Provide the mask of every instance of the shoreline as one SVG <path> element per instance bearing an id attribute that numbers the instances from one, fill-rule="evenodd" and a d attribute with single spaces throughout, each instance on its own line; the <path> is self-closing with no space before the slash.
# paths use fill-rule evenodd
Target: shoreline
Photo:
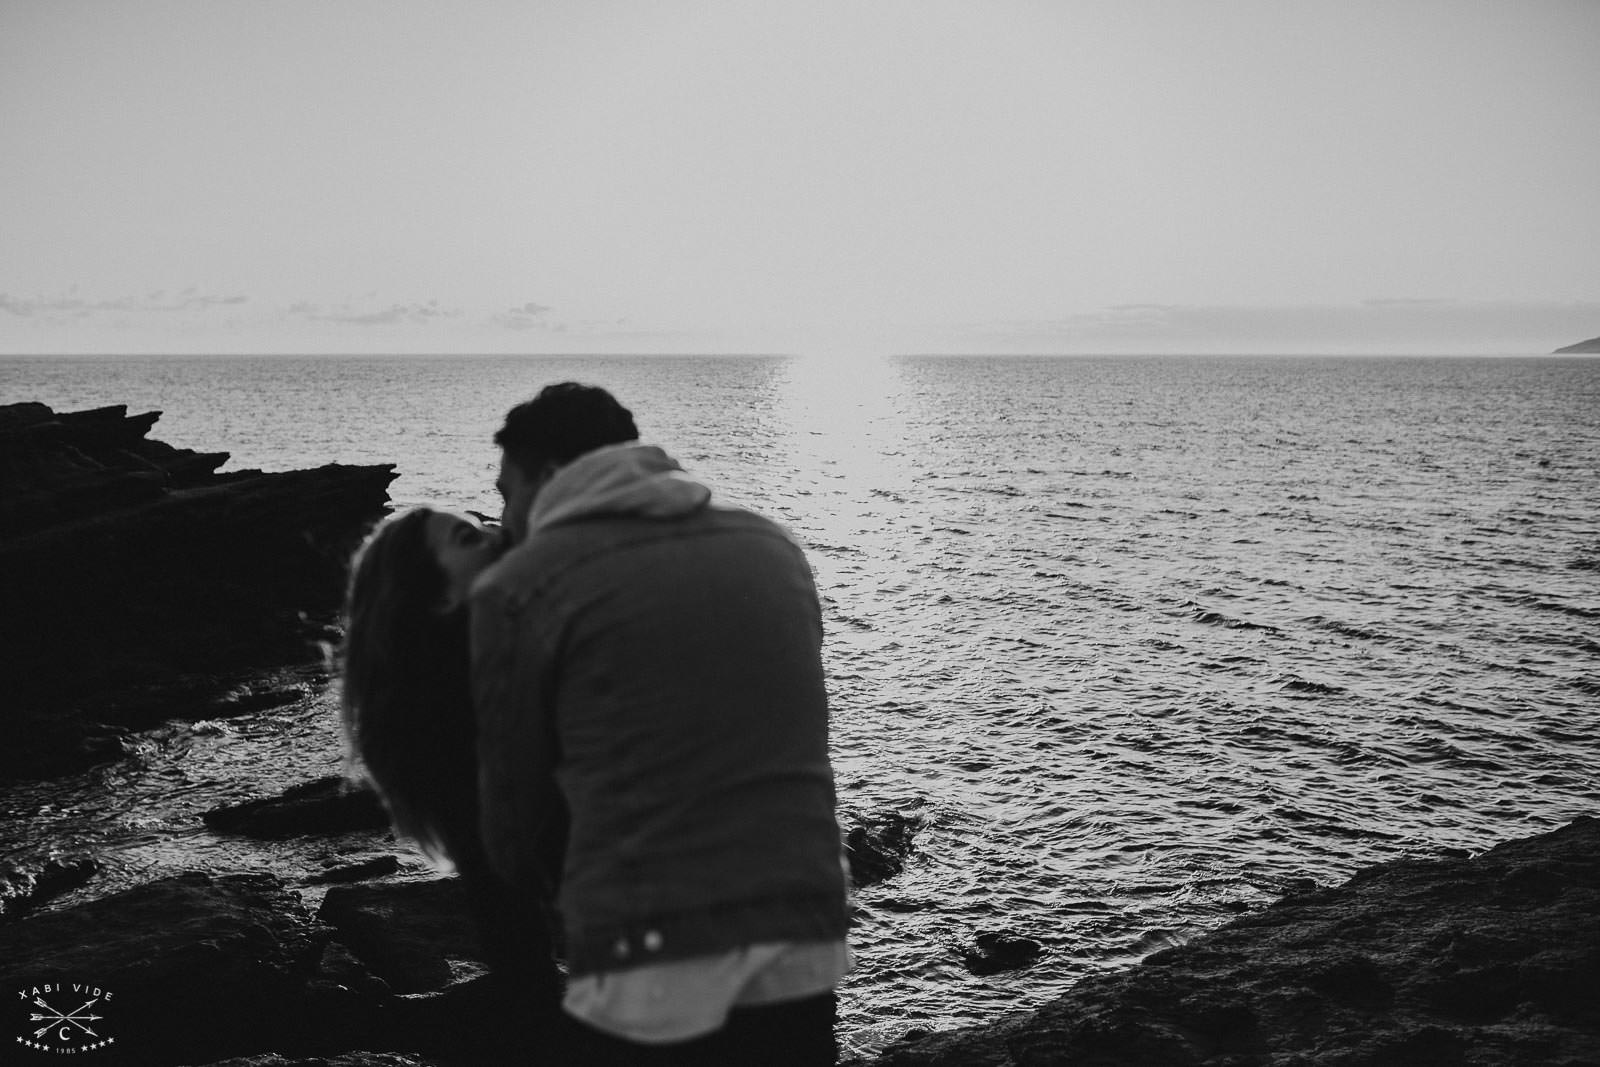
<path id="1" fill-rule="evenodd" d="M 1023 1067 L 1052 1063 L 1223 1065 L 1435 1063 L 1600 1063 L 1600 1058 L 1600 846 L 1600 819 L 1585 816 L 1555 831 L 1506 841 L 1474 857 L 1393 861 L 1363 868 L 1341 885 L 1292 895 L 1139 963 L 1085 978 L 1045 1006 L 973 1026 L 895 1041 L 874 1056 L 840 1061 L 850 1067 Z M 270 874 L 191 871 L 69 907 L 0 922 L 0 986 L 25 990 L 84 980 L 117 993 L 103 1025 L 122 1045 L 106 1062 L 264 1067 L 455 1067 L 488 1062 L 561 1063 L 550 1013 L 504 997 L 483 971 L 454 878 L 408 875 L 397 856 L 355 849 L 316 879 L 325 896 L 313 912 L 297 888 Z M 378 828 L 384 817 L 370 796 L 325 781 L 207 818 L 214 830 L 275 838 L 287 833 L 354 833 Z M 488 1024 L 513 1008 L 524 1025 L 510 1030 Z"/>
<path id="2" fill-rule="evenodd" d="M 1507 841 L 1473 857 L 1396 861 L 1365 867 L 1340 886 L 1293 895 L 1187 943 L 1152 954 L 1134 966 L 1083 979 L 1064 996 L 1035 1011 L 891 1046 L 862 1067 L 940 1067 L 1061 1063 L 1206 1065 L 1451 1063 L 1474 1064 L 1589 1064 L 1600 1058 L 1600 887 L 1600 820 L 1586 815 L 1553 832 Z"/>

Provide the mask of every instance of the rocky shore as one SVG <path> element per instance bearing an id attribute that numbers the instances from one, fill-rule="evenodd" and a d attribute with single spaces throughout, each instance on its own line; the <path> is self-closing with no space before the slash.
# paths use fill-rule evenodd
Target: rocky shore
<path id="1" fill-rule="evenodd" d="M 389 1064 L 396 1065 L 559 1064 L 565 1059 L 555 999 L 510 999 L 487 972 L 459 881 L 433 872 L 413 857 L 373 848 L 376 841 L 392 844 L 386 812 L 370 789 L 333 776 L 303 783 L 280 794 L 215 808 L 200 818 L 210 832 L 270 842 L 316 837 L 338 861 L 294 881 L 263 873 L 192 871 L 70 906 L 51 908 L 51 901 L 95 877 L 94 864 L 0 884 L 0 986 L 15 994 L 0 1022 L 25 1050 L 52 1055 L 93 1051 L 101 1064 Z M 851 827 L 846 849 L 857 888 L 898 875 L 918 824 L 886 815 Z M 75 1029 L 72 1014 L 92 1026 L 93 1034 Z M 93 999 L 88 1015 L 73 1010 Z"/>
<path id="2" fill-rule="evenodd" d="M 893 1046 L 874 1062 L 879 1067 L 944 1067 L 948 1065 L 1276 1065 L 1600 1065 L 1600 821 L 1586 816 L 1556 831 L 1503 844 L 1473 858 L 1394 862 L 1363 869 L 1341 886 L 1288 897 L 1188 944 L 1156 953 L 1130 969 L 1085 979 L 1060 999 L 1036 1011 L 983 1026 Z"/>
<path id="3" fill-rule="evenodd" d="M 1362 870 L 1342 886 L 1292 896 L 1125 970 L 1088 978 L 1051 1005 L 982 1026 L 901 1041 L 861 1067 L 1112 1065 L 1600 1064 L 1600 820 L 1583 818 L 1553 832 L 1503 844 L 1477 857 L 1394 862 Z M 512 1002 L 485 974 L 458 885 L 452 877 L 420 876 L 396 855 L 362 853 L 357 846 L 346 863 L 294 886 L 267 874 L 194 872 L 0 925 L 0 988 L 7 992 L 6 1038 L 21 1052 L 55 1054 L 98 1042 L 95 1062 L 146 1065 L 463 1067 L 469 1064 L 561 1064 L 564 1054 L 554 1006 Z M 273 837 L 296 833 L 348 833 L 380 823 L 366 799 L 327 781 L 208 817 L 212 826 Z M 86 1034 L 54 1019 L 86 1005 Z M 314 910 L 304 900 L 315 882 L 329 887 Z"/>
<path id="4" fill-rule="evenodd" d="M 217 473 L 229 455 L 180 449 L 148 437 L 160 413 L 129 415 L 123 406 L 64 413 L 38 403 L 0 404 L 0 588 L 4 593 L 0 646 L 7 650 L 0 676 L 6 699 L 0 706 L 0 780 L 51 777 L 120 757 L 128 734 L 172 718 L 223 718 L 284 704 L 303 697 L 316 676 L 342 594 L 345 562 L 362 533 L 386 506 L 394 467 L 333 465 L 276 474 L 253 470 Z"/>

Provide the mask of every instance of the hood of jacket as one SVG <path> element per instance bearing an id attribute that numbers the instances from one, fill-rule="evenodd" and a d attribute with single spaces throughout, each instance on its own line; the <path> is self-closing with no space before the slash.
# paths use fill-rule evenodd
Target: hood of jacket
<path id="1" fill-rule="evenodd" d="M 530 533 L 564 523 L 592 518 L 629 516 L 653 519 L 673 519 L 689 515 L 707 506 L 712 490 L 686 475 L 679 464 L 659 447 L 634 442 L 603 447 L 582 455 L 557 471 L 539 491 L 529 512 Z"/>

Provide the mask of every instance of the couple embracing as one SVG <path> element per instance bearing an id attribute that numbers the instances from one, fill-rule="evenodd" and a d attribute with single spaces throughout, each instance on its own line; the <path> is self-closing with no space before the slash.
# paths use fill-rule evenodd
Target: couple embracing
<path id="1" fill-rule="evenodd" d="M 818 597 L 803 552 L 779 526 L 751 512 L 721 505 L 661 449 L 640 443 L 631 413 L 604 389 L 565 382 L 512 409 L 494 440 L 503 452 L 497 485 L 505 505 L 499 530 L 465 515 L 420 508 L 384 520 L 356 557 L 348 595 L 343 710 L 347 737 L 387 804 L 397 831 L 457 871 L 470 899 L 492 975 L 532 1009 L 559 998 L 570 1063 L 834 1063 L 835 987 L 848 968 L 846 885 L 834 808 Z"/>

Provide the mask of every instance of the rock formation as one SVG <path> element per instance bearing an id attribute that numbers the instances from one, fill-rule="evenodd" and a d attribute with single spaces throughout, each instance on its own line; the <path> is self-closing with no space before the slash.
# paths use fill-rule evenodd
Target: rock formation
<path id="1" fill-rule="evenodd" d="M 369 785 L 354 783 L 340 776 L 330 776 L 291 787 L 278 796 L 253 800 L 214 809 L 202 814 L 203 822 L 212 830 L 268 840 L 311 834 L 329 834 L 365 830 L 382 830 L 389 826 L 388 814 L 376 792 Z"/>
<path id="2" fill-rule="evenodd" d="M 242 1060 L 252 1063 L 371 1063 L 459 1065 L 511 1062 L 559 1064 L 554 1001 L 543 1018 L 527 1005 L 510 1005 L 473 960 L 477 952 L 456 880 L 440 878 L 331 891 L 321 912 L 313 916 L 295 891 L 270 874 L 189 874 L 161 880 L 95 901 L 0 926 L 0 987 L 7 993 L 0 1020 L 7 1049 L 21 1036 L 52 1057 L 111 1040 L 94 1050 L 93 1063 L 162 1066 Z M 68 1014 L 94 998 L 92 1034 L 56 1027 L 41 1033 L 33 1015 Z"/>
<path id="3" fill-rule="evenodd" d="M 974 935 L 971 944 L 961 946 L 958 950 L 963 966 L 971 973 L 978 976 L 987 976 L 1031 966 L 1043 956 L 1044 948 L 1039 941 L 1008 931 L 983 931 Z"/>
<path id="4" fill-rule="evenodd" d="M 1395 862 L 1363 870 L 1343 886 L 1295 896 L 1129 969 L 1088 979 L 1039 1011 L 892 1046 L 875 1063 L 882 1067 L 919 1065 L 1158 1064 L 1586 1064 L 1600 1058 L 1600 820 L 1583 818 L 1555 832 L 1504 844 L 1476 858 Z M 332 891 L 314 916 L 295 892 L 271 876 L 188 874 L 88 903 L 0 925 L 0 987 L 10 992 L 5 1023 L 15 1035 L 29 1032 L 30 991 L 39 987 L 51 1008 L 67 1012 L 89 998 L 70 983 L 105 990 L 102 1030 L 118 1036 L 121 1063 L 335 1064 L 378 1063 L 427 1065 L 490 1062 L 560 1063 L 560 1040 L 552 1016 L 523 1008 L 509 1017 L 491 978 L 475 977 L 477 953 L 453 879 L 379 882 Z"/>
<path id="5" fill-rule="evenodd" d="M 1582 818 L 1557 831 L 1501 845 L 1478 857 L 1389 863 L 1360 871 L 1343 886 L 1296 895 L 1126 970 L 1091 977 L 1040 1010 L 893 1045 L 873 1062 L 878 1067 L 1102 1065 L 1547 1064 L 1600 1064 L 1600 819 Z M 115 1054 L 94 1062 L 273 1067 L 372 1064 L 425 1067 L 514 1062 L 532 1065 L 563 1062 L 555 1005 L 509 1007 L 503 990 L 481 973 L 480 954 L 456 879 L 396 874 L 394 864 L 360 864 L 380 877 L 330 890 L 314 915 L 293 886 L 264 874 L 183 874 L 90 902 L 0 923 L 0 986 L 10 1007 L 0 1014 L 5 1039 L 33 1033 L 34 989 L 54 1011 L 69 1012 L 101 989 L 99 1037 L 116 1036 Z M 56 1031 L 42 1045 L 70 1045 L 87 1036 Z"/>
<path id="6" fill-rule="evenodd" d="M 1085 979 L 1053 1004 L 988 1025 L 929 1036 L 891 1047 L 874 1063 L 880 1067 L 1087 1065 L 1252 1065 L 1509 1064 L 1600 1064 L 1600 819 L 1583 818 L 1555 832 L 1503 844 L 1476 858 L 1394 862 L 1362 870 L 1340 887 L 1293 896 L 1183 946 L 1156 953 L 1130 969 Z"/>
<path id="7" fill-rule="evenodd" d="M 52 899 L 89 882 L 100 870 L 100 864 L 90 856 L 81 855 L 68 858 L 53 856 L 36 869 L 8 860 L 0 868 L 0 919 L 15 918 Z"/>
<path id="8" fill-rule="evenodd" d="M 216 473 L 229 456 L 178 449 L 147 437 L 160 413 L 129 416 L 123 406 L 61 414 L 38 402 L 0 406 L 0 585 L 6 603 L 0 622 L 5 700 L 0 706 L 0 778 L 51 776 L 119 755 L 121 735 L 173 717 L 215 717 L 266 708 L 304 695 L 293 676 L 280 685 L 241 686 L 245 671 L 271 666 L 314 667 L 341 597 L 346 563 L 363 530 L 385 509 L 394 466 L 327 465 L 310 471 Z"/>
<path id="9" fill-rule="evenodd" d="M 867 818 L 852 826 L 844 835 L 845 854 L 852 887 L 862 888 L 878 884 L 902 873 L 907 858 L 914 849 L 913 837 L 923 828 L 923 818 L 891 812 Z"/>

